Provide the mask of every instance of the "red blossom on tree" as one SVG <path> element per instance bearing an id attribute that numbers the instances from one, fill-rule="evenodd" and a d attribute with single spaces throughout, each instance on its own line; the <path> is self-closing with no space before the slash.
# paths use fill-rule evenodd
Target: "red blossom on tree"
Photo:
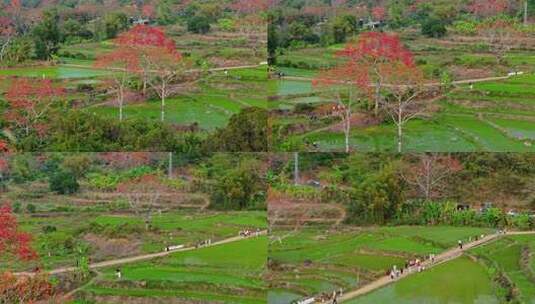
<path id="1" fill-rule="evenodd" d="M 142 16 L 146 17 L 147 18 L 154 18 L 156 13 L 155 10 L 154 6 L 151 4 L 146 4 L 142 6 L 141 11 Z"/>
<path id="2" fill-rule="evenodd" d="M 120 169 L 130 168 L 149 164 L 151 160 L 151 153 L 147 152 L 107 152 L 103 153 L 99 153 L 98 156 L 101 159 L 109 166 L 113 168 Z"/>
<path id="3" fill-rule="evenodd" d="M 26 303 L 30 304 L 37 303 L 41 303 L 40 301 L 50 300 L 54 293 L 52 284 L 48 280 L 47 276 L 43 274 L 39 274 L 34 276 L 30 276 L 20 277 L 8 272 L 0 273 L 0 303 Z"/>
<path id="4" fill-rule="evenodd" d="M 33 130 L 40 136 L 44 135 L 47 129 L 47 115 L 53 106 L 64 94 L 64 89 L 53 84 L 51 80 L 45 79 L 40 80 L 24 78 L 15 78 L 12 81 L 5 96 L 9 106 L 5 114 L 5 118 L 9 121 L 14 128 L 18 129 L 28 136 Z"/>
<path id="5" fill-rule="evenodd" d="M 330 93 L 334 93 L 337 106 L 333 109 L 332 113 L 340 117 L 342 121 L 345 138 L 345 151 L 350 153 L 350 142 L 349 142 L 354 105 L 363 99 L 369 97 L 371 93 L 369 85 L 370 81 L 365 69 L 361 66 L 359 62 L 350 61 L 329 70 L 323 71 L 317 78 L 313 80 L 313 86 L 318 87 L 326 87 L 330 89 Z M 348 96 L 342 96 L 342 90 Z"/>
<path id="6" fill-rule="evenodd" d="M 6 153 L 10 151 L 9 146 L 7 142 L 3 140 L 0 140 L 0 153 Z"/>
<path id="7" fill-rule="evenodd" d="M 16 255 L 21 259 L 26 261 L 36 259 L 38 254 L 31 248 L 31 236 L 27 233 L 19 231 L 18 223 L 16 217 L 12 212 L 11 207 L 7 203 L 0 207 L 0 256 L 11 255 Z"/>
<path id="8" fill-rule="evenodd" d="M 152 87 L 161 99 L 161 120 L 164 121 L 165 117 L 165 104 L 167 96 L 170 94 L 170 83 L 180 76 L 184 71 L 185 67 L 182 56 L 176 49 L 175 43 L 172 39 L 167 37 L 165 33 L 161 28 L 144 25 L 139 25 L 126 32 L 119 36 L 116 41 L 120 45 L 135 49 L 139 57 L 141 75 L 143 82 L 143 93 L 146 94 L 147 83 Z"/>
<path id="9" fill-rule="evenodd" d="M 381 6 L 377 6 L 372 9 L 372 15 L 375 20 L 380 21 L 384 21 L 386 16 L 386 10 L 385 8 Z"/>
<path id="10" fill-rule="evenodd" d="M 121 46 L 152 47 L 161 47 L 166 49 L 170 51 L 176 51 L 175 41 L 167 37 L 163 29 L 159 27 L 150 26 L 146 25 L 136 25 L 128 31 L 121 34 L 116 38 L 115 43 Z"/>
<path id="11" fill-rule="evenodd" d="M 509 0 L 475 0 L 468 6 L 468 10 L 473 13 L 480 17 L 489 17 L 498 15 L 504 13 L 508 9 L 509 5 Z"/>
<path id="12" fill-rule="evenodd" d="M 348 61 L 359 62 L 359 66 L 364 69 L 368 74 L 369 79 L 375 84 L 375 114 L 378 115 L 379 109 L 381 102 L 381 92 L 385 76 L 381 68 L 382 65 L 390 65 L 398 62 L 408 67 L 412 67 L 414 64 L 413 54 L 404 46 L 397 35 L 377 32 L 366 32 L 361 34 L 357 42 L 347 44 L 345 48 L 337 53 L 337 56 L 348 58 Z"/>
<path id="13" fill-rule="evenodd" d="M 117 44 L 118 47 L 110 53 L 105 53 L 97 57 L 95 64 L 96 67 L 101 68 L 110 69 L 114 71 L 111 77 L 112 77 L 116 91 L 117 101 L 119 108 L 119 120 L 123 121 L 123 112 L 125 92 L 128 80 L 131 76 L 131 75 L 136 73 L 140 70 L 138 53 L 136 49 L 132 47 L 119 44 Z"/>
<path id="14" fill-rule="evenodd" d="M 243 14 L 255 14 L 257 13 L 266 11 L 270 6 L 275 4 L 271 3 L 265 0 L 234 0 L 229 6 L 231 9 Z"/>

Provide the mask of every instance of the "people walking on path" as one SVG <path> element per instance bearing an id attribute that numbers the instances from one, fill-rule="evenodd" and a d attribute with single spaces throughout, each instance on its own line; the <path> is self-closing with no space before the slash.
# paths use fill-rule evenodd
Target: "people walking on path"
<path id="1" fill-rule="evenodd" d="M 462 251 L 463 247 L 463 243 L 462 240 L 458 240 L 458 245 L 460 250 L 461 249 Z"/>

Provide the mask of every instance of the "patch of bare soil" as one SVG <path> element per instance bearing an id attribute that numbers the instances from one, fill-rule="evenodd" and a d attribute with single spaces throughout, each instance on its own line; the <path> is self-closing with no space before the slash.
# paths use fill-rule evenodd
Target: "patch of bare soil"
<path id="1" fill-rule="evenodd" d="M 123 238 L 114 239 L 110 239 L 90 233 L 84 236 L 83 239 L 92 245 L 90 246 L 96 250 L 92 257 L 96 260 L 103 260 L 108 259 L 111 257 L 125 257 L 135 255 L 141 253 L 141 248 L 142 242 L 139 240 Z"/>
<path id="2" fill-rule="evenodd" d="M 310 224 L 339 224 L 346 218 L 346 211 L 344 207 L 336 204 L 316 203 L 287 199 L 269 200 L 268 216 L 271 225 L 278 227 L 286 227 L 284 226 L 297 227 L 304 226 Z"/>
<path id="3" fill-rule="evenodd" d="M 228 59 L 220 57 L 215 57 L 215 56 L 210 58 L 210 62 L 216 66 L 217 67 L 225 67 L 242 66 L 245 64 L 254 64 L 254 62 L 250 61 L 244 62 L 244 60 L 234 59 Z"/>
<path id="4" fill-rule="evenodd" d="M 383 119 L 379 117 L 376 117 L 370 114 L 364 113 L 354 113 L 351 117 L 351 118 L 350 122 L 352 127 L 366 127 L 378 125 L 382 122 Z M 339 123 L 334 125 L 330 128 L 331 131 L 336 132 L 343 132 L 344 130 L 344 125 L 343 123 Z"/>
<path id="5" fill-rule="evenodd" d="M 454 80 L 473 79 L 491 77 L 495 76 L 492 69 L 478 68 L 468 68 L 460 66 L 451 66 L 450 68 L 450 72 L 452 73 Z"/>
<path id="6" fill-rule="evenodd" d="M 132 104 L 141 103 L 145 101 L 147 97 L 140 93 L 131 91 L 126 91 L 125 94 L 124 99 L 124 103 Z M 117 102 L 117 97 L 113 94 L 110 98 L 103 103 L 100 104 L 112 107 L 119 107 L 119 105 Z"/>

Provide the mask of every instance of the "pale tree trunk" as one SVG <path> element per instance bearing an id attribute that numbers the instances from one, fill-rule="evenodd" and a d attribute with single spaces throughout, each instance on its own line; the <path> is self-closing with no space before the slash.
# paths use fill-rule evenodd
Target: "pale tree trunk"
<path id="1" fill-rule="evenodd" d="M 146 71 L 143 76 L 143 83 L 142 92 L 143 96 L 146 96 L 148 81 L 148 74 Z"/>
<path id="2" fill-rule="evenodd" d="M 4 60 L 4 57 L 8 47 L 11 41 L 11 37 L 8 37 L 5 43 L 3 43 L 1 48 L 0 51 L 0 62 Z"/>
<path id="3" fill-rule="evenodd" d="M 169 156 L 168 169 L 168 177 L 171 178 L 173 177 L 173 152 L 169 152 Z"/>
<path id="4" fill-rule="evenodd" d="M 528 0 L 524 1 L 524 25 L 527 26 L 528 24 L 528 1 L 526 1 Z"/>
<path id="5" fill-rule="evenodd" d="M 294 152 L 294 184 L 297 185 L 299 184 L 299 154 L 298 152 Z"/>
<path id="6" fill-rule="evenodd" d="M 119 105 L 119 120 L 122 121 L 123 119 L 123 112 L 124 94 L 124 87 L 121 85 L 119 88 L 119 95 L 118 93 L 119 101 L 118 99 Z"/>
<path id="7" fill-rule="evenodd" d="M 344 128 L 345 138 L 345 152 L 348 153 L 350 152 L 350 143 L 349 143 L 351 124 L 351 111 L 349 107 L 348 108 L 346 111 L 346 115 Z"/>
<path id="8" fill-rule="evenodd" d="M 398 145 L 398 149 L 397 147 L 398 153 L 400 153 L 402 152 L 402 134 L 403 116 L 403 111 L 401 103 L 399 104 L 398 115 L 397 129 Z"/>
<path id="9" fill-rule="evenodd" d="M 381 97 L 381 90 L 382 84 L 380 80 L 376 82 L 375 99 L 375 103 L 374 112 L 375 116 L 378 116 L 379 112 L 380 103 Z"/>
<path id="10" fill-rule="evenodd" d="M 348 97 L 349 99 L 346 107 L 344 104 L 344 125 L 345 145 L 345 152 L 348 153 L 350 152 L 350 145 L 349 141 L 351 126 L 351 108 L 352 104 L 353 92 L 350 88 Z"/>
<path id="11" fill-rule="evenodd" d="M 166 91 L 166 81 L 163 81 L 162 83 L 161 100 L 161 121 L 164 122 L 165 118 L 165 101 L 167 92 Z"/>

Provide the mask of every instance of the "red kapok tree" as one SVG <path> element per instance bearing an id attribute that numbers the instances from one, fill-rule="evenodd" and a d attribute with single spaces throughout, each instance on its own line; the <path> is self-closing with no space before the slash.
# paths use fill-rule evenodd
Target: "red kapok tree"
<path id="1" fill-rule="evenodd" d="M 468 7 L 468 10 L 474 14 L 480 17 L 489 17 L 498 15 L 504 13 L 508 9 L 509 5 L 509 0 L 473 0 Z"/>
<path id="2" fill-rule="evenodd" d="M 371 13 L 375 21 L 384 21 L 386 17 L 386 11 L 385 7 L 381 6 L 378 6 L 373 8 Z"/>
<path id="3" fill-rule="evenodd" d="M 143 94 L 146 94 L 146 90 L 147 84 L 152 87 L 161 99 L 161 120 L 165 121 L 165 107 L 166 99 L 170 93 L 170 84 L 186 71 L 182 55 L 176 50 L 175 41 L 167 37 L 165 33 L 161 28 L 144 25 L 138 25 L 118 37 L 116 41 L 119 45 L 135 49 L 139 57 L 140 67 L 140 71 L 143 82 Z"/>
<path id="4" fill-rule="evenodd" d="M 8 143 L 5 140 L 1 140 L 0 138 L 0 153 L 6 153 L 10 151 Z"/>
<path id="5" fill-rule="evenodd" d="M 368 77 L 375 87 L 375 114 L 378 114 L 381 101 L 381 92 L 385 76 L 382 71 L 381 66 L 396 63 L 400 63 L 408 67 L 414 66 L 414 61 L 412 53 L 404 46 L 397 35 L 377 32 L 366 32 L 361 34 L 357 42 L 348 44 L 343 50 L 337 53 L 338 56 L 345 57 L 351 61 L 356 62 L 368 73 Z"/>
<path id="6" fill-rule="evenodd" d="M 139 63 L 139 58 L 135 48 L 118 44 L 116 49 L 112 52 L 103 54 L 97 57 L 95 64 L 96 67 L 101 68 L 109 69 L 113 71 L 111 78 L 113 79 L 114 87 L 116 91 L 117 101 L 119 108 L 119 120 L 123 121 L 123 112 L 125 92 L 129 78 L 140 70 Z"/>
<path id="7" fill-rule="evenodd" d="M 100 159 L 106 163 L 106 165 L 114 169 L 123 169 L 135 167 L 144 165 L 148 165 L 151 161 L 151 153 L 147 152 L 107 152 L 103 153 L 99 153 L 98 156 Z"/>
<path id="8" fill-rule="evenodd" d="M 125 197 L 135 214 L 144 218 L 147 230 L 149 229 L 152 218 L 153 211 L 158 208 L 157 203 L 162 193 L 166 193 L 167 189 L 162 183 L 159 177 L 153 174 L 148 174 L 132 180 L 125 181 L 117 185 L 116 191 Z"/>
<path id="9" fill-rule="evenodd" d="M 31 260 L 37 258 L 37 254 L 31 247 L 31 236 L 27 233 L 19 231 L 18 223 L 16 217 L 13 213 L 9 204 L 6 203 L 2 206 L 0 206 L 0 256 L 16 256 L 23 260 Z"/>
<path id="10" fill-rule="evenodd" d="M 269 7 L 271 3 L 266 0 L 234 0 L 229 6 L 231 9 L 236 11 L 242 14 L 256 14 L 261 12 L 265 12 Z M 273 5 L 272 2 L 271 5 Z"/>
<path id="11" fill-rule="evenodd" d="M 439 198 L 444 191 L 447 184 L 447 179 L 456 173 L 462 171 L 463 167 L 459 160 L 449 155 L 430 154 L 418 155 L 418 161 L 405 168 L 404 172 L 402 172 L 402 176 L 407 183 L 414 187 L 417 194 L 426 200 L 435 199 Z"/>
<path id="12" fill-rule="evenodd" d="M 26 303 L 30 304 L 35 303 L 41 303 L 40 301 L 50 300 L 54 293 L 52 284 L 48 280 L 47 276 L 44 274 L 39 274 L 32 276 L 18 277 L 11 273 L 7 272 L 3 273 L 0 273 L 0 303 Z M 54 300 L 53 303 L 57 303 Z"/>
<path id="13" fill-rule="evenodd" d="M 47 129 L 47 115 L 53 106 L 64 94 L 64 89 L 53 84 L 51 80 L 45 79 L 14 78 L 12 81 L 5 96 L 9 106 L 5 114 L 6 119 L 16 131 L 21 132 L 27 136 L 34 130 L 40 136 L 44 135 Z"/>
<path id="14" fill-rule="evenodd" d="M 329 87 L 335 96 L 337 106 L 333 109 L 332 113 L 340 117 L 343 124 L 345 139 L 345 152 L 350 152 L 350 142 L 349 142 L 354 105 L 364 98 L 368 98 L 370 94 L 369 79 L 365 69 L 357 62 L 352 61 L 338 66 L 329 70 L 323 71 L 317 78 L 313 80 L 313 85 L 317 87 Z M 341 91 L 344 91 L 345 96 L 342 96 Z"/>
<path id="15" fill-rule="evenodd" d="M 407 122 L 421 114 L 423 106 L 419 101 L 426 89 L 424 77 L 422 71 L 415 66 L 408 66 L 402 63 L 398 62 L 390 65 L 383 65 L 381 68 L 381 73 L 386 76 L 385 80 L 387 84 L 385 88 L 391 96 L 386 105 L 386 108 L 397 128 L 397 149 L 398 153 L 402 153 L 403 128 Z"/>
<path id="16" fill-rule="evenodd" d="M 488 20 L 480 24 L 477 29 L 480 35 L 484 37 L 491 50 L 495 56 L 498 64 L 501 64 L 507 53 L 518 44 L 522 35 L 521 31 L 518 30 L 515 24 L 514 20 L 503 18 L 497 18 Z"/>

